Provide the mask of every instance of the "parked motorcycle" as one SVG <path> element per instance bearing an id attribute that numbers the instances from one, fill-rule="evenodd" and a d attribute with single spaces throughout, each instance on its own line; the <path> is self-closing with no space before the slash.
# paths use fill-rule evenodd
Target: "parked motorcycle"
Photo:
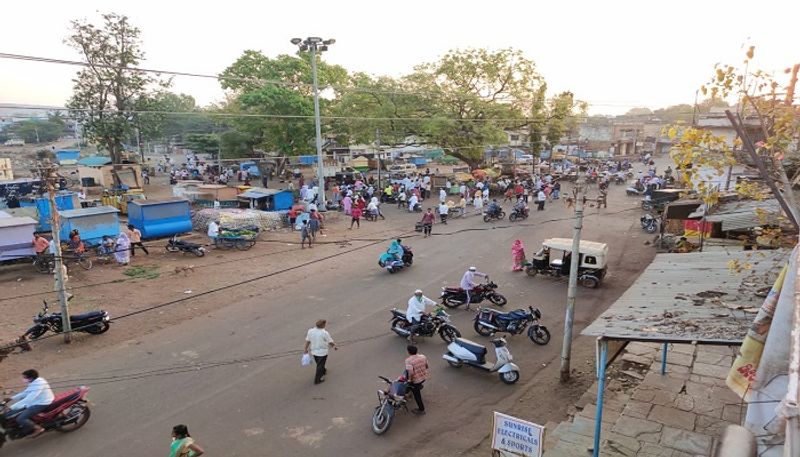
<path id="1" fill-rule="evenodd" d="M 386 433 L 392 425 L 396 411 L 400 409 L 408 410 L 406 397 L 409 392 L 407 379 L 403 375 L 395 381 L 390 381 L 387 377 L 379 376 L 388 386 L 384 389 L 379 389 L 377 392 L 379 404 L 374 410 L 372 420 L 372 430 L 375 434 L 380 435 Z"/>
<path id="2" fill-rule="evenodd" d="M 91 413 L 86 396 L 89 388 L 81 386 L 70 391 L 61 393 L 55 396 L 54 401 L 42 412 L 34 416 L 32 420 L 47 431 L 56 430 L 62 432 L 72 432 L 82 427 L 89 420 Z M 25 437 L 15 418 L 23 411 L 9 412 L 8 401 L 0 402 L 0 448 L 8 440 L 15 440 Z"/>
<path id="3" fill-rule="evenodd" d="M 470 293 L 470 304 L 475 303 L 482 303 L 485 299 L 498 306 L 503 306 L 507 303 L 507 299 L 496 291 L 498 286 L 487 278 L 486 282 L 475 287 Z M 461 287 L 443 287 L 440 298 L 446 307 L 453 308 L 466 304 L 466 292 Z"/>
<path id="4" fill-rule="evenodd" d="M 497 209 L 488 209 L 484 214 L 483 218 L 484 222 L 490 222 L 494 220 L 502 220 L 505 218 L 505 214 L 499 206 Z"/>
<path id="5" fill-rule="evenodd" d="M 403 251 L 402 260 L 397 260 L 393 255 L 386 252 L 380 256 L 378 264 L 381 268 L 386 268 L 389 273 L 394 273 L 412 265 L 413 263 L 413 252 L 411 248 L 407 246 L 403 246 Z"/>
<path id="6" fill-rule="evenodd" d="M 479 308 L 474 320 L 474 330 L 479 334 L 483 336 L 492 336 L 498 332 L 504 332 L 512 334 L 520 334 L 524 332 L 527 327 L 527 336 L 535 343 L 540 345 L 544 345 L 548 343 L 550 339 L 550 334 L 548 329 L 544 326 L 538 323 L 542 313 L 538 310 L 529 305 L 528 310 L 520 309 L 506 313 L 490 308 Z"/>
<path id="7" fill-rule="evenodd" d="M 487 348 L 484 346 L 469 340 L 458 338 L 447 346 L 448 352 L 443 355 L 443 358 L 453 367 L 459 368 L 465 365 L 471 366 L 491 373 L 498 372 L 501 380 L 507 384 L 515 384 L 519 379 L 519 367 L 512 362 L 513 357 L 507 347 L 506 339 L 502 338 L 494 338 L 491 341 L 495 348 L 496 360 L 494 364 L 486 361 Z"/>
<path id="8" fill-rule="evenodd" d="M 529 208 L 526 207 L 522 210 L 517 210 L 516 208 L 512 209 L 511 213 L 509 215 L 509 221 L 514 222 L 517 220 L 524 220 L 528 218 L 529 214 Z"/>
<path id="9" fill-rule="evenodd" d="M 72 330 L 98 335 L 106 332 L 110 327 L 110 316 L 105 310 L 99 310 L 70 316 L 70 321 Z M 25 336 L 34 340 L 39 338 L 45 334 L 48 330 L 60 334 L 63 330 L 61 313 L 50 313 L 47 302 L 43 300 L 43 311 L 33 318 L 34 325 L 25 332 Z"/>
<path id="10" fill-rule="evenodd" d="M 205 255 L 205 248 L 199 244 L 181 240 L 177 239 L 177 235 L 173 235 L 168 241 L 165 249 L 169 252 L 180 252 L 185 253 L 189 252 L 193 254 L 198 257 L 201 257 Z"/>
<path id="11" fill-rule="evenodd" d="M 646 232 L 650 234 L 655 233 L 658 229 L 658 221 L 651 213 L 646 213 L 640 218 L 640 222 L 642 227 Z"/>
<path id="12" fill-rule="evenodd" d="M 430 337 L 438 334 L 442 340 L 448 343 L 461 336 L 460 331 L 450 323 L 450 316 L 445 312 L 443 307 L 438 306 L 429 314 L 423 314 L 421 321 L 416 330 L 413 336 L 417 336 Z M 390 329 L 400 336 L 407 337 L 411 334 L 410 328 L 412 324 L 408 321 L 405 313 L 393 307 L 391 311 L 393 317 L 390 321 Z"/>

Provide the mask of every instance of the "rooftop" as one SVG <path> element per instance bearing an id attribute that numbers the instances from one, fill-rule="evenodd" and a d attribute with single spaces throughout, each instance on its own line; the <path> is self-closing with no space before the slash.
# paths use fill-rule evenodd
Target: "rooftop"
<path id="1" fill-rule="evenodd" d="M 764 299 L 764 290 L 768 291 L 790 254 L 789 250 L 767 251 L 705 252 L 678 254 L 659 254 L 628 290 L 598 318 L 583 330 L 581 334 L 615 340 L 724 344 L 740 344 Z M 737 265 L 742 271 L 734 271 Z"/>
<path id="2" fill-rule="evenodd" d="M 68 210 L 60 210 L 58 214 L 62 217 L 74 217 L 81 216 L 98 215 L 112 213 L 117 213 L 120 211 L 114 207 L 108 206 L 98 206 L 94 207 L 90 207 Z"/>
<path id="3" fill-rule="evenodd" d="M 778 218 L 782 214 L 780 206 L 775 198 L 763 200 L 753 200 L 735 201 L 718 204 L 712 208 L 706 216 L 706 221 L 711 222 L 722 222 L 722 231 L 738 230 L 766 225 L 776 225 L 779 223 Z M 688 218 L 702 218 L 704 208 L 700 207 L 689 215 Z"/>

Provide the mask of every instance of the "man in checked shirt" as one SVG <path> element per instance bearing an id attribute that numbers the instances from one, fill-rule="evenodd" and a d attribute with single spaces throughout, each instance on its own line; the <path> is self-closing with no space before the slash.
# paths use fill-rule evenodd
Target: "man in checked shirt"
<path id="1" fill-rule="evenodd" d="M 428 374 L 428 362 L 426 356 L 422 354 L 418 354 L 418 349 L 414 344 L 407 347 L 408 356 L 405 361 L 405 369 L 408 375 L 408 387 L 411 391 L 413 395 L 418 408 L 413 410 L 412 413 L 420 415 L 425 415 L 425 409 L 421 394 L 421 390 L 424 382 L 427 378 Z"/>

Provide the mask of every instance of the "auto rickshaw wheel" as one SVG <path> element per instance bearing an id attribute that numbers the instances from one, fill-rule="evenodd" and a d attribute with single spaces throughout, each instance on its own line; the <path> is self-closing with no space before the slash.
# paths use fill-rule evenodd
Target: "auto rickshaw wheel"
<path id="1" fill-rule="evenodd" d="M 593 289 L 598 287 L 600 282 L 598 278 L 594 276 L 587 275 L 580 278 L 580 282 L 582 286 L 587 288 L 591 288 Z"/>

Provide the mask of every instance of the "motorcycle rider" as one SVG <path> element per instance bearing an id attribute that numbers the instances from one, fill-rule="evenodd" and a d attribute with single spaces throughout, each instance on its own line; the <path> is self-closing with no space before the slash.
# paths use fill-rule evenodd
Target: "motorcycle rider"
<path id="1" fill-rule="evenodd" d="M 521 215 L 525 215 L 527 212 L 527 206 L 523 200 L 522 198 L 518 198 L 517 201 L 512 208 L 514 212 Z"/>
<path id="2" fill-rule="evenodd" d="M 414 336 L 422 321 L 426 306 L 428 305 L 435 306 L 436 302 L 423 295 L 422 289 L 417 289 L 412 297 L 408 301 L 408 306 L 406 312 L 406 319 L 411 325 L 409 328 L 410 333 L 407 338 L 410 343 L 414 344 L 413 336 Z"/>
<path id="3" fill-rule="evenodd" d="M 466 309 L 469 310 L 471 301 L 471 292 L 475 287 L 477 285 L 474 280 L 475 276 L 480 276 L 484 278 L 488 279 L 488 275 L 477 271 L 476 267 L 472 266 L 463 275 L 460 283 L 460 287 L 465 291 L 466 297 Z"/>
<path id="4" fill-rule="evenodd" d="M 387 249 L 387 253 L 393 255 L 395 260 L 401 261 L 404 253 L 404 250 L 401 243 L 403 241 L 399 238 L 391 242 L 389 249 Z"/>
<path id="5" fill-rule="evenodd" d="M 496 199 L 493 199 L 491 203 L 488 205 L 487 209 L 487 213 L 490 215 L 494 215 L 498 214 L 501 210 L 501 208 Z"/>
<path id="6" fill-rule="evenodd" d="M 23 391 L 11 397 L 10 399 L 17 402 L 10 406 L 12 413 L 23 409 L 22 413 L 17 416 L 16 421 L 21 428 L 22 436 L 27 435 L 32 439 L 45 431 L 42 427 L 32 421 L 32 417 L 47 409 L 47 408 L 53 401 L 55 397 L 48 383 L 44 378 L 40 377 L 38 372 L 34 369 L 28 369 L 22 373 L 24 382 L 28 384 L 27 388 Z"/>

